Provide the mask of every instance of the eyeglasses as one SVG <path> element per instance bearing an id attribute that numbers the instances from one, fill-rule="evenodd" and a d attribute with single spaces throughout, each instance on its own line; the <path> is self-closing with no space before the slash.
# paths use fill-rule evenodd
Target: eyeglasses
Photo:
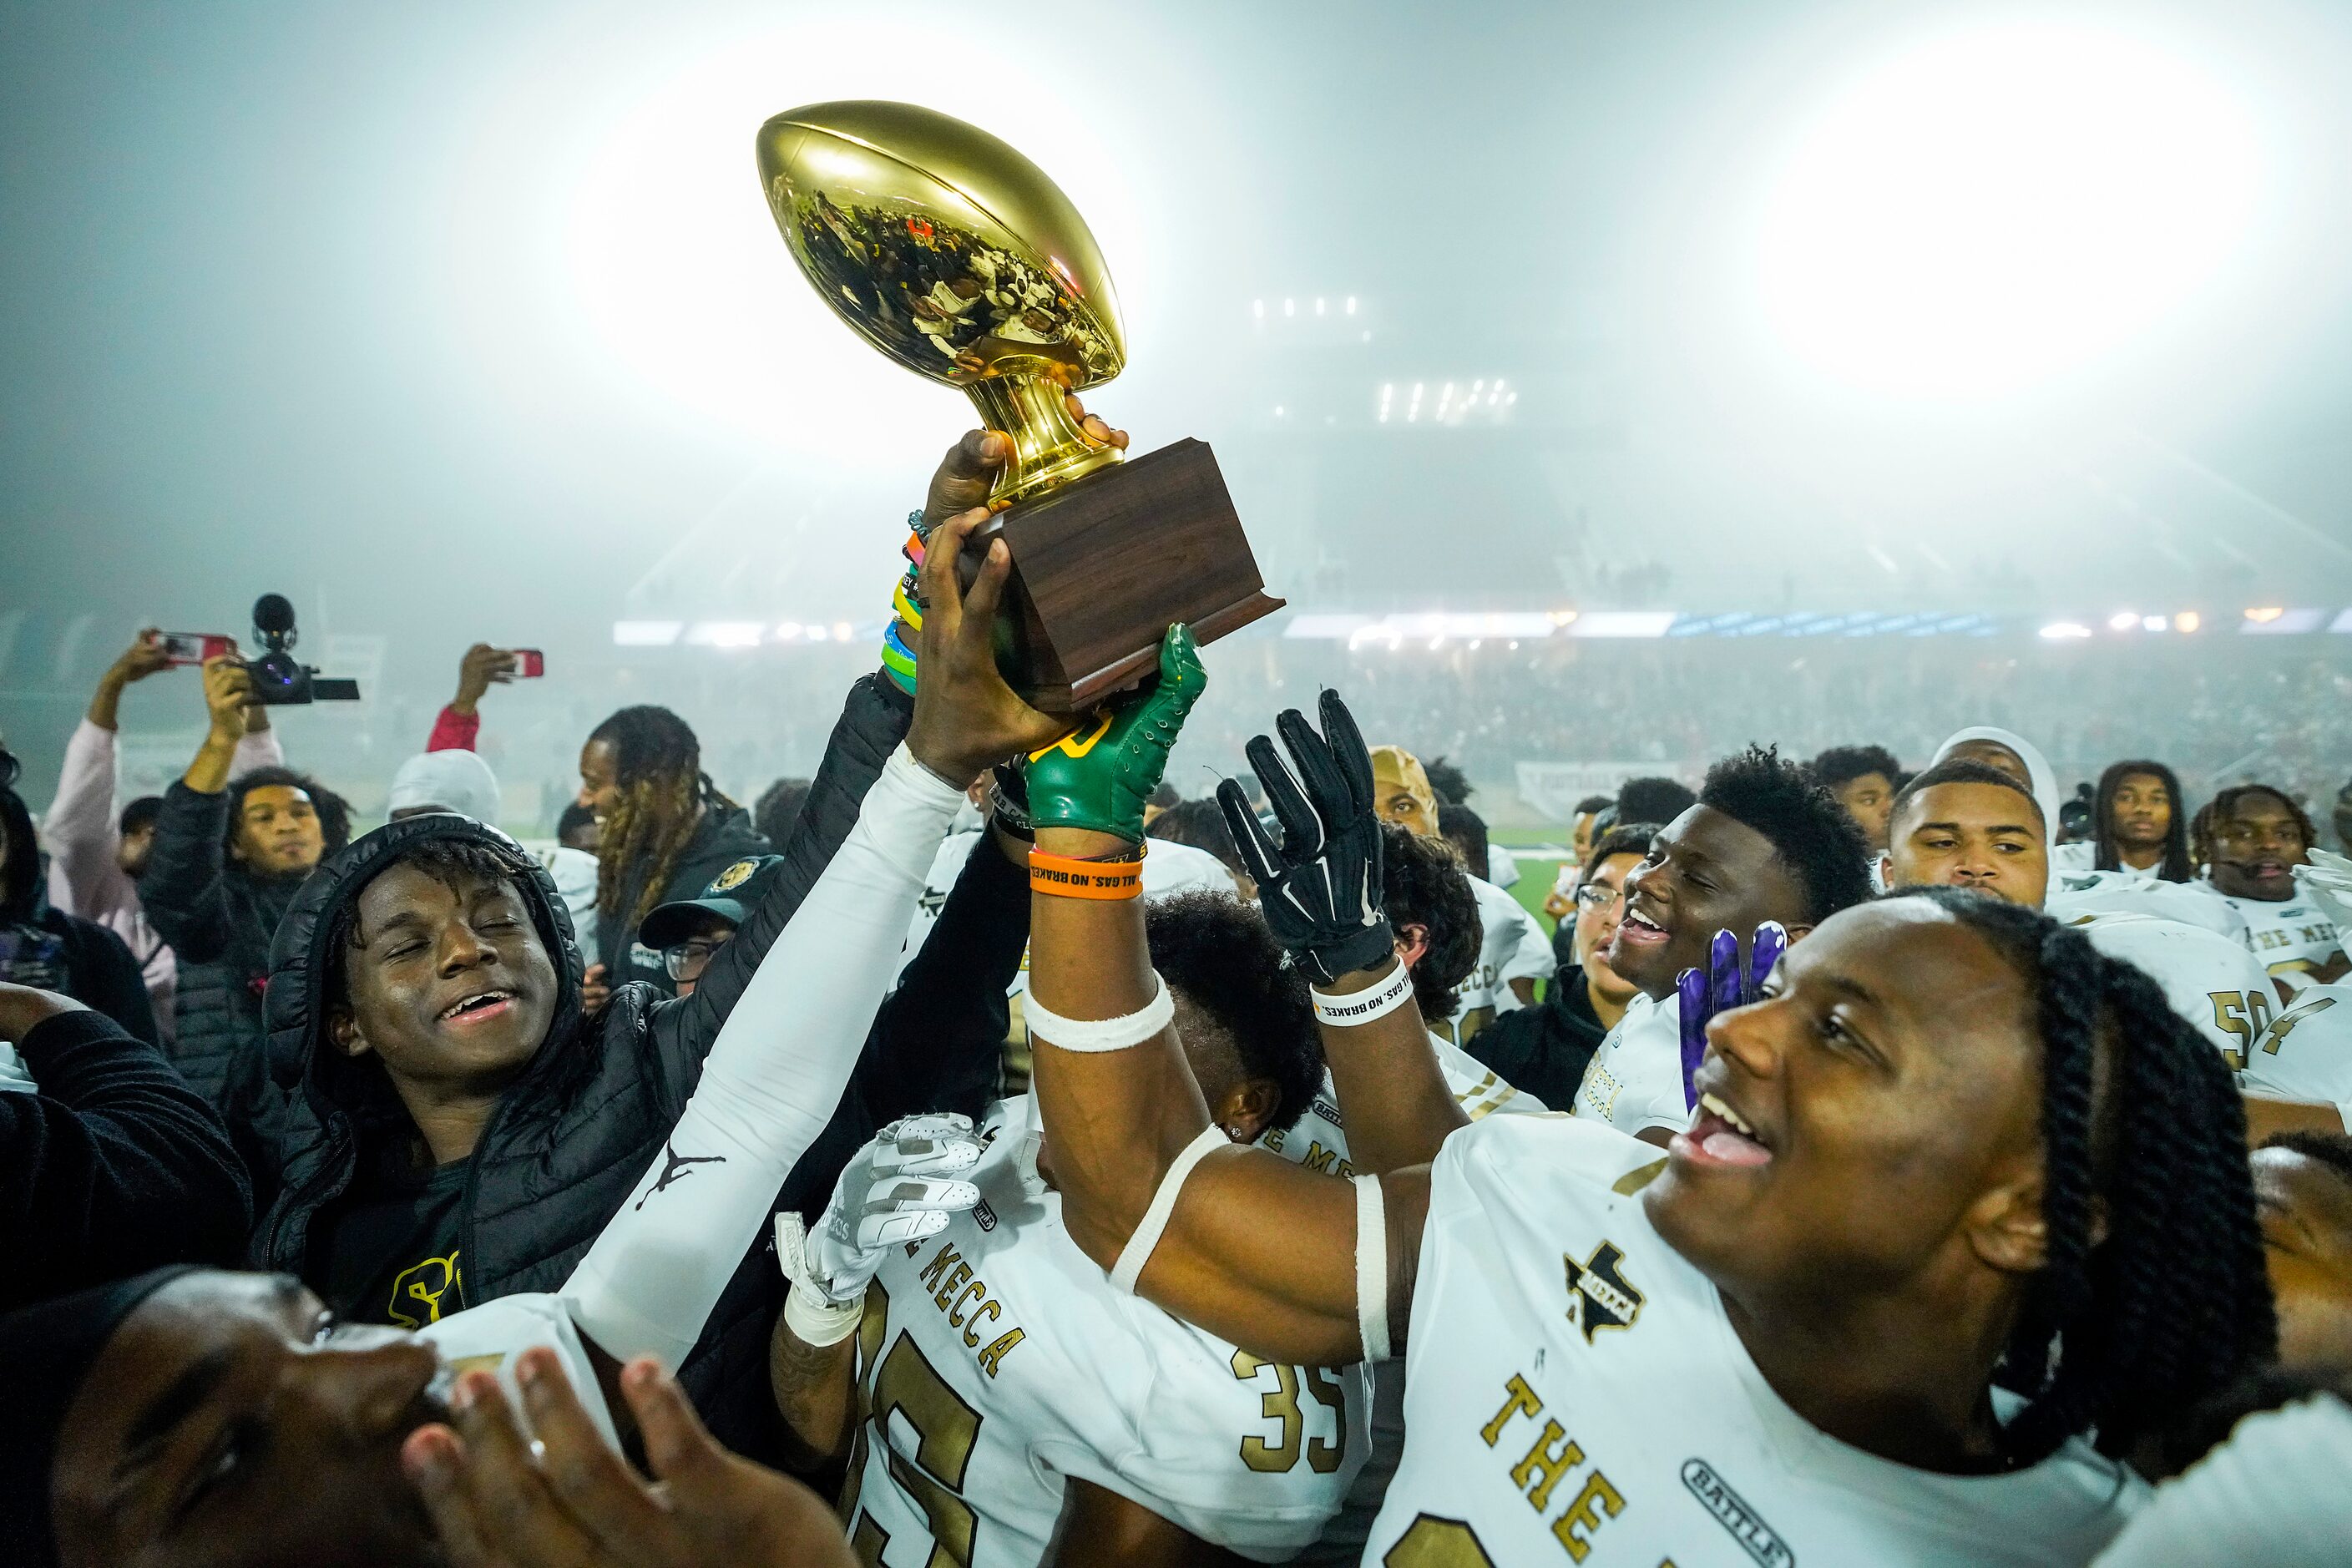
<path id="1" fill-rule="evenodd" d="M 1596 882 L 1581 884 L 1575 893 L 1575 901 L 1580 910 L 1596 912 L 1615 907 L 1622 901 L 1624 896 L 1622 889 Z"/>
<path id="2" fill-rule="evenodd" d="M 698 980 L 715 952 L 731 939 L 731 934 L 713 939 L 698 939 L 664 949 L 662 956 L 666 971 L 674 983 Z"/>

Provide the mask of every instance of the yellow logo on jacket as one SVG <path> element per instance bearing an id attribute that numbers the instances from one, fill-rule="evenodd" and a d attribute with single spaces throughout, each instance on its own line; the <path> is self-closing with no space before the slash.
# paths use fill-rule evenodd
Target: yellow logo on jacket
<path id="1" fill-rule="evenodd" d="M 459 1291 L 458 1253 L 454 1251 L 446 1258 L 430 1258 L 403 1271 L 394 1279 L 387 1312 L 390 1321 L 415 1331 L 441 1320 L 443 1299 Z"/>
<path id="2" fill-rule="evenodd" d="M 730 891 L 748 880 L 759 867 L 757 859 L 746 858 L 734 863 L 727 868 L 713 879 L 706 890 L 708 895 L 718 895 Z"/>

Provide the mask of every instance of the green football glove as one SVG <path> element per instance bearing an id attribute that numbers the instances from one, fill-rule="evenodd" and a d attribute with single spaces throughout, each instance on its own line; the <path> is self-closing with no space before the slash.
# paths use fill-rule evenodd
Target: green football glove
<path id="1" fill-rule="evenodd" d="M 1036 829 L 1064 827 L 1099 830 L 1139 844 L 1143 837 L 1143 813 L 1148 800 L 1161 781 L 1170 752 L 1188 713 L 1206 687 L 1206 675 L 1187 626 L 1171 626 L 1162 641 L 1157 680 L 1114 701 L 1079 731 L 1028 757 L 1026 771 L 1030 819 Z"/>

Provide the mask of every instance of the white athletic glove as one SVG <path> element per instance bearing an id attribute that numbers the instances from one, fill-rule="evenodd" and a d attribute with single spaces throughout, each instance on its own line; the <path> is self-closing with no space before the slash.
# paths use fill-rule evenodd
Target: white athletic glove
<path id="1" fill-rule="evenodd" d="M 2307 864 L 2294 868 L 2293 876 L 2303 891 L 2315 901 L 2341 932 L 2352 937 L 2352 858 L 2315 847 L 2306 851 Z"/>
<path id="2" fill-rule="evenodd" d="M 794 1213 L 778 1214 L 775 1223 L 779 1263 L 793 1288 L 786 1302 L 787 1321 L 803 1342 L 814 1345 L 837 1342 L 856 1327 L 866 1289 L 890 1247 L 920 1240 L 943 1229 L 951 1215 L 971 1210 L 981 1199 L 977 1186 L 954 1178 L 976 1166 L 983 1151 L 969 1119 L 960 1115 L 929 1114 L 901 1119 L 883 1128 L 846 1165 L 819 1226 L 811 1232 Z"/>

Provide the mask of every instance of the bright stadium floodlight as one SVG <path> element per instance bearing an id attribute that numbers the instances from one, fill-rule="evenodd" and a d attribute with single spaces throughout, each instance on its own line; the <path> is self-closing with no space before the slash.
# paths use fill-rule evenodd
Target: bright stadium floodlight
<path id="1" fill-rule="evenodd" d="M 2246 110 L 2194 62 L 2118 30 L 2059 21 L 2022 20 L 1937 35 L 1866 72 L 1802 129 L 1766 196 L 1754 278 L 1763 310 L 1786 347 L 1831 374 L 1878 393 L 1958 399 L 2015 390 L 2093 360 L 2139 334 L 2183 303 L 2230 258 L 2257 205 L 2263 171 L 2257 135 Z"/>

